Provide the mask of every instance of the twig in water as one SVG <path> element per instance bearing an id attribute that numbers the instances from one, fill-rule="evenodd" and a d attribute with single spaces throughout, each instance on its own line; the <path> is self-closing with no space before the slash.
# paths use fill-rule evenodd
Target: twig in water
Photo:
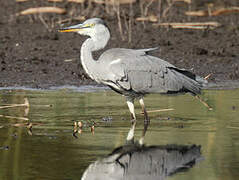
<path id="1" fill-rule="evenodd" d="M 196 99 L 198 99 L 202 104 L 208 108 L 208 110 L 213 110 L 213 108 L 209 106 L 206 102 L 201 99 L 200 96 L 196 95 L 196 97 L 195 95 Z"/>
<path id="2" fill-rule="evenodd" d="M 147 113 L 161 112 L 170 111 L 175 110 L 172 108 L 168 108 L 170 109 L 163 109 L 155 110 L 147 111 Z M 142 115 L 144 112 L 141 112 Z"/>
<path id="3" fill-rule="evenodd" d="M 24 117 L 20 117 L 10 116 L 0 115 L 0 117 L 8 118 L 13 119 L 17 119 L 27 121 L 30 119 Z"/>
<path id="4" fill-rule="evenodd" d="M 5 106 L 0 106 L 0 109 L 8 108 L 17 107 L 23 107 L 21 106 L 29 107 L 30 106 L 29 102 L 27 98 L 24 98 L 24 103 L 22 104 L 13 104 Z"/>

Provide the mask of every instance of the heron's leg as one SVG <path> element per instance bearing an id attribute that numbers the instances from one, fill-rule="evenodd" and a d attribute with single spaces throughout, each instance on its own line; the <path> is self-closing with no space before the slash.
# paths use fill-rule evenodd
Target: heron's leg
<path id="1" fill-rule="evenodd" d="M 136 120 L 136 117 L 134 109 L 134 99 L 132 98 L 127 98 L 127 104 L 131 114 L 131 120 Z"/>
<path id="2" fill-rule="evenodd" d="M 149 123 L 150 125 L 150 120 L 148 116 L 148 114 L 145 107 L 144 103 L 143 98 L 140 98 L 139 101 L 142 108 L 142 112 L 144 113 L 144 127 L 142 135 L 139 141 L 139 144 L 142 145 L 143 145 L 144 141 L 144 139 Z"/>
<path id="3" fill-rule="evenodd" d="M 129 108 L 131 115 L 132 120 L 131 118 L 132 125 L 128 133 L 126 141 L 128 142 L 129 141 L 133 141 L 134 137 L 134 132 L 136 124 L 136 117 L 134 109 L 134 99 L 130 98 L 127 98 L 127 104 Z"/>
<path id="4" fill-rule="evenodd" d="M 140 106 L 141 104 L 142 111 L 144 115 L 144 121 L 150 121 L 149 116 L 148 118 L 148 114 L 146 110 L 143 98 L 140 98 L 139 100 Z"/>

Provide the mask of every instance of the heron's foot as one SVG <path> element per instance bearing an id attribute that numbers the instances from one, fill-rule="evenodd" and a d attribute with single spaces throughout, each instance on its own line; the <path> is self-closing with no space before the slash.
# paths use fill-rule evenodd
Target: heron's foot
<path id="1" fill-rule="evenodd" d="M 144 137 L 141 137 L 138 142 L 140 146 L 143 146 L 144 144 Z"/>
<path id="2" fill-rule="evenodd" d="M 126 138 L 126 143 L 124 144 L 129 145 L 135 144 L 134 143 L 134 138 L 133 138 L 129 140 L 127 139 Z"/>
<path id="3" fill-rule="evenodd" d="M 132 124 L 136 123 L 137 120 L 135 119 L 131 119 L 130 121 Z"/>

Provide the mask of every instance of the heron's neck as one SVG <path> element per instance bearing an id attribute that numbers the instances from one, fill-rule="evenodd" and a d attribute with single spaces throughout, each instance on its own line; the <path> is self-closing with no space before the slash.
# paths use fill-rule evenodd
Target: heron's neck
<path id="1" fill-rule="evenodd" d="M 98 66 L 99 62 L 98 61 L 93 59 L 93 57 L 92 52 L 103 49 L 106 46 L 110 36 L 108 35 L 103 39 L 98 39 L 97 36 L 92 37 L 87 39 L 82 45 L 81 50 L 81 62 L 84 69 L 89 76 L 93 79 L 97 81 L 97 71 L 99 67 Z"/>

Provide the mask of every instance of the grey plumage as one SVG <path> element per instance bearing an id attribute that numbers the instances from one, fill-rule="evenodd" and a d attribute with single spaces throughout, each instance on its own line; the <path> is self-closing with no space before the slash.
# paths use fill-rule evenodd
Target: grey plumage
<path id="1" fill-rule="evenodd" d="M 101 69 L 108 73 L 101 73 L 101 81 L 106 84 L 124 94 L 129 96 L 133 93 L 135 95 L 143 95 L 149 93 L 167 93 L 190 92 L 196 94 L 200 93 L 201 86 L 200 82 L 196 81 L 196 76 L 187 76 L 187 74 L 192 75 L 187 71 L 179 69 L 167 62 L 158 58 L 148 55 L 145 51 L 141 50 L 137 50 L 114 48 L 116 49 L 111 49 L 102 54 L 99 59 L 103 65 Z"/>
<path id="2" fill-rule="evenodd" d="M 126 96 L 128 105 L 133 119 L 137 119 L 134 112 L 134 99 L 139 97 L 141 106 L 145 116 L 145 120 L 149 121 L 142 97 L 146 94 L 153 93 L 180 93 L 189 92 L 195 95 L 199 93 L 205 80 L 184 69 L 180 69 L 169 63 L 157 57 L 152 56 L 147 53 L 158 48 L 140 49 L 136 50 L 132 49 L 116 48 L 110 49 L 106 51 L 100 56 L 98 60 L 94 60 L 92 56 L 92 52 L 102 49 L 106 46 L 110 38 L 110 34 L 109 30 L 102 19 L 96 18 L 86 20 L 83 24 L 71 26 L 60 30 L 62 32 L 76 32 L 82 35 L 91 36 L 82 44 L 81 51 L 81 62 L 83 67 L 90 77 L 99 83 L 102 83 L 110 87 L 117 92 Z"/>

